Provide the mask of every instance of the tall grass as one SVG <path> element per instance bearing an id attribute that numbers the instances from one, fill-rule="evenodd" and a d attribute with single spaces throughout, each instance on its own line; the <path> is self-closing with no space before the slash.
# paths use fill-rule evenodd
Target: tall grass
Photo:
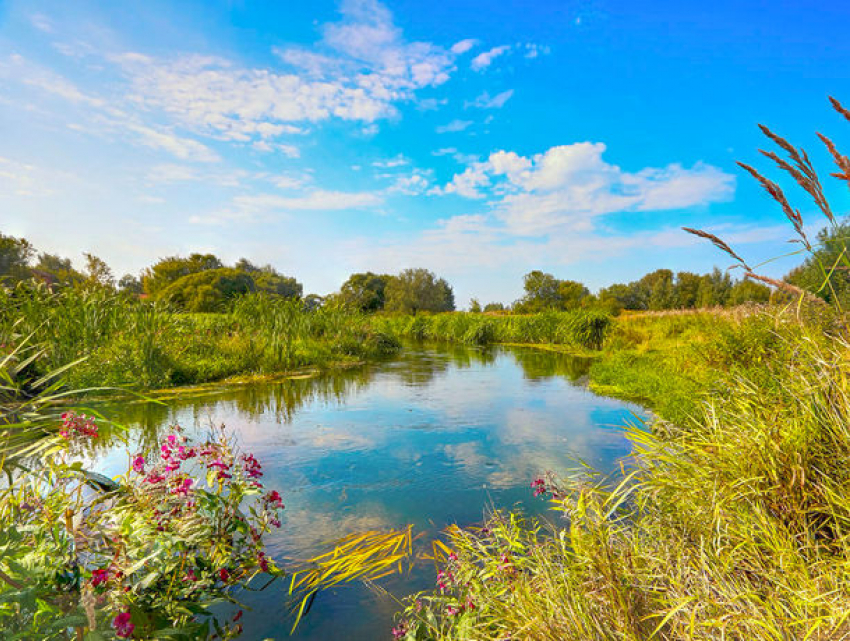
<path id="1" fill-rule="evenodd" d="M 576 310 L 568 312 L 550 311 L 532 315 L 491 316 L 486 314 L 464 313 L 449 313 L 430 315 L 376 317 L 372 322 L 375 327 L 398 336 L 418 340 L 433 340 L 482 345 L 494 343 L 538 343 L 569 345 L 581 350 L 597 350 L 601 348 L 612 326 L 612 318 L 609 314 L 593 310 Z"/>
<path id="2" fill-rule="evenodd" d="M 41 375 L 75 361 L 80 361 L 65 373 L 66 382 L 72 387 L 109 386 L 152 388 L 212 381 L 235 375 L 280 372 L 305 367 L 321 367 L 341 362 L 352 362 L 393 353 L 399 346 L 393 337 L 371 327 L 364 315 L 333 308 L 306 311 L 301 302 L 257 294 L 238 299 L 231 312 L 219 314 L 178 314 L 162 304 L 132 299 L 101 288 L 60 288 L 53 292 L 41 284 L 23 283 L 12 290 L 0 288 L 0 343 L 10 342 L 2 338 L 14 332 L 31 336 L 32 345 L 38 345 L 43 355 L 33 366 Z"/>

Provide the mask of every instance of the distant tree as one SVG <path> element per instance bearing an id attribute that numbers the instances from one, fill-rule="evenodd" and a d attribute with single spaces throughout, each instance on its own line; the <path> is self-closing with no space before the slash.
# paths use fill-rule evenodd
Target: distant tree
<path id="1" fill-rule="evenodd" d="M 415 314 L 421 311 L 429 311 L 433 312 L 450 311 L 454 309 L 454 298 L 451 288 L 445 280 L 436 278 L 434 274 L 426 269 L 419 268 L 405 270 L 390 279 L 385 288 L 385 310 Z"/>
<path id="2" fill-rule="evenodd" d="M 232 268 L 225 267 L 187 274 L 157 293 L 157 299 L 166 301 L 185 311 L 192 312 L 216 312 L 225 310 L 228 303 L 237 296 L 256 291 L 256 285 L 248 273 Z"/>
<path id="3" fill-rule="evenodd" d="M 115 284 L 115 280 L 111 269 L 105 261 L 98 257 L 90 253 L 83 253 L 86 261 L 85 271 L 86 279 L 88 284 L 102 287 L 113 288 Z"/>
<path id="4" fill-rule="evenodd" d="M 761 303 L 766 303 L 770 301 L 771 291 L 769 287 L 763 284 L 755 282 L 749 279 L 744 279 L 737 282 L 731 287 L 728 299 L 728 306 L 735 306 L 750 302 Z"/>
<path id="5" fill-rule="evenodd" d="M 471 298 L 469 306 L 469 311 L 472 313 L 480 313 L 482 310 L 480 303 L 476 298 Z"/>
<path id="6" fill-rule="evenodd" d="M 343 284 L 337 297 L 340 304 L 367 312 L 375 312 L 383 309 L 385 304 L 387 283 L 392 277 L 388 275 L 366 272 L 352 274 Z"/>
<path id="7" fill-rule="evenodd" d="M 675 281 L 674 291 L 675 307 L 680 308 L 689 309 L 697 306 L 700 286 L 703 280 L 703 276 L 689 272 L 678 272 Z"/>
<path id="8" fill-rule="evenodd" d="M 123 292 L 134 295 L 140 295 L 143 291 L 142 284 L 139 278 L 131 274 L 124 274 L 118 281 L 118 289 Z"/>
<path id="9" fill-rule="evenodd" d="M 558 283 L 558 289 L 559 307 L 563 309 L 574 309 L 580 307 L 584 301 L 590 294 L 589 290 L 580 282 L 569 280 L 560 280 Z"/>
<path id="10" fill-rule="evenodd" d="M 275 296 L 280 296 L 286 298 L 301 298 L 303 291 L 303 286 L 293 277 L 289 277 L 282 274 L 269 264 L 258 267 L 243 257 L 234 265 L 234 269 L 250 274 L 255 283 L 257 291 L 263 291 Z"/>
<path id="11" fill-rule="evenodd" d="M 503 303 L 497 302 L 492 302 L 485 305 L 483 310 L 485 313 L 490 312 L 495 312 L 504 311 L 505 307 Z"/>
<path id="12" fill-rule="evenodd" d="M 850 220 L 845 220 L 832 227 L 821 230 L 817 235 L 818 245 L 807 259 L 785 277 L 786 281 L 810 292 L 845 311 L 850 310 L 850 272 L 844 264 L 850 252 Z"/>
<path id="13" fill-rule="evenodd" d="M 523 276 L 525 295 L 521 301 L 523 312 L 534 312 L 549 308 L 558 307 L 560 301 L 559 290 L 559 281 L 551 274 L 536 269 Z"/>
<path id="14" fill-rule="evenodd" d="M 704 308 L 715 306 L 723 306 L 727 305 L 732 285 L 732 280 L 728 273 L 720 270 L 719 268 L 715 267 L 711 274 L 704 276 L 701 282 L 698 290 L 697 303 L 697 307 Z"/>
<path id="15" fill-rule="evenodd" d="M 32 245 L 26 239 L 7 236 L 0 233 L 0 281 L 7 280 L 14 282 L 27 279 L 30 275 L 29 262 L 35 251 Z"/>
<path id="16" fill-rule="evenodd" d="M 211 254 L 204 254 L 194 253 L 186 258 L 176 256 L 168 257 L 160 260 L 144 272 L 142 279 L 144 291 L 154 296 L 180 279 L 188 275 L 222 268 L 223 264 L 219 258 Z"/>
<path id="17" fill-rule="evenodd" d="M 315 294 L 308 294 L 303 300 L 304 310 L 308 312 L 314 311 L 322 307 L 325 301 L 325 300 L 322 296 Z"/>
<path id="18" fill-rule="evenodd" d="M 74 284 L 83 282 L 85 278 L 81 273 L 74 269 L 70 259 L 47 253 L 40 253 L 32 273 L 37 277 L 47 281 L 68 284 Z"/>

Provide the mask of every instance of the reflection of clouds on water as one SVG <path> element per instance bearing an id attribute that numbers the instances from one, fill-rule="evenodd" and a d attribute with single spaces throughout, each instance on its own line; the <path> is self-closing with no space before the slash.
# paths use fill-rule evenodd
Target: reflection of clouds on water
<path id="1" fill-rule="evenodd" d="M 375 504 L 361 505 L 356 513 L 342 509 L 330 511 L 323 511 L 309 505 L 287 505 L 283 527 L 269 538 L 270 550 L 275 556 L 293 558 L 302 560 L 327 551 L 335 541 L 350 534 L 372 530 L 387 530 L 393 527 L 400 527 L 385 511 Z"/>

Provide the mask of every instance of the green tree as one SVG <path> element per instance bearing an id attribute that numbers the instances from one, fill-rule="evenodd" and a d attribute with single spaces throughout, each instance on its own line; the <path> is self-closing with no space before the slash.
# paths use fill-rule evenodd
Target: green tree
<path id="1" fill-rule="evenodd" d="M 703 276 L 690 272 L 678 272 L 676 276 L 674 291 L 675 307 L 688 309 L 697 307 L 700 286 L 703 280 Z"/>
<path id="2" fill-rule="evenodd" d="M 157 299 L 168 302 L 185 311 L 192 312 L 212 312 L 223 311 L 231 300 L 240 295 L 256 291 L 256 285 L 248 273 L 232 268 L 223 267 L 189 274 L 175 281 L 157 293 Z"/>
<path id="3" fill-rule="evenodd" d="M 118 287 L 120 291 L 137 296 L 143 292 L 142 284 L 139 278 L 131 274 L 124 274 L 118 281 Z"/>
<path id="4" fill-rule="evenodd" d="M 421 311 L 441 312 L 454 310 L 454 298 L 451 288 L 444 279 L 437 279 L 435 275 L 427 269 L 418 268 L 404 270 L 398 275 L 390 279 L 385 288 L 385 310 L 390 311 L 415 314 Z"/>
<path id="5" fill-rule="evenodd" d="M 486 303 L 483 310 L 485 313 L 490 312 L 495 312 L 504 311 L 505 307 L 503 303 L 497 302 Z"/>
<path id="6" fill-rule="evenodd" d="M 245 272 L 251 276 L 255 283 L 257 291 L 263 291 L 275 296 L 280 296 L 286 298 L 301 298 L 303 291 L 303 286 L 293 277 L 289 277 L 280 273 L 272 265 L 258 266 L 243 258 L 234 265 L 234 269 Z"/>
<path id="7" fill-rule="evenodd" d="M 563 309 L 574 309 L 581 306 L 590 293 L 586 286 L 579 282 L 570 280 L 560 280 L 558 283 L 558 289 L 559 307 Z"/>
<path id="8" fill-rule="evenodd" d="M 0 282 L 7 279 L 14 282 L 27 279 L 30 275 L 29 262 L 35 251 L 32 245 L 26 239 L 7 236 L 0 233 Z"/>
<path id="9" fill-rule="evenodd" d="M 471 298 L 469 306 L 469 311 L 472 313 L 481 313 L 482 309 L 480 303 L 476 298 Z"/>
<path id="10" fill-rule="evenodd" d="M 160 260 L 144 272 L 142 280 L 144 291 L 150 295 L 154 296 L 180 279 L 191 274 L 199 273 L 205 271 L 219 269 L 223 267 L 221 260 L 212 254 L 205 254 L 193 253 L 187 258 L 177 256 L 169 257 Z"/>
<path id="11" fill-rule="evenodd" d="M 818 245 L 803 264 L 791 271 L 785 278 L 787 282 L 813 293 L 829 303 L 837 306 L 844 311 L 850 310 L 850 272 L 847 267 L 850 248 L 850 220 L 846 220 L 831 227 L 823 229 L 817 235 Z"/>
<path id="12" fill-rule="evenodd" d="M 732 306 L 739 305 L 750 302 L 761 303 L 767 303 L 770 299 L 771 295 L 771 291 L 769 287 L 763 284 L 755 282 L 749 279 L 744 279 L 735 283 L 730 290 L 728 301 L 728 305 Z"/>
<path id="13" fill-rule="evenodd" d="M 90 253 L 83 253 L 86 260 L 85 272 L 87 283 L 94 286 L 113 288 L 115 284 L 115 280 L 111 269 L 105 261 L 98 257 Z"/>
<path id="14" fill-rule="evenodd" d="M 47 253 L 40 253 L 36 264 L 33 270 L 33 274 L 43 280 L 50 282 L 56 282 L 66 284 L 74 284 L 83 282 L 86 278 L 73 267 L 70 259 Z"/>
<path id="15" fill-rule="evenodd" d="M 366 272 L 352 274 L 343 284 L 337 297 L 342 304 L 365 312 L 375 312 L 383 309 L 385 304 L 387 283 L 392 277 L 388 275 Z"/>

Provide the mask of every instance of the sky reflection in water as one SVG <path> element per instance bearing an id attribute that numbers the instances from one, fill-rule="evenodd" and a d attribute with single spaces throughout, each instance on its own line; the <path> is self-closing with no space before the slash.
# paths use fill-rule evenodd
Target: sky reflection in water
<path id="1" fill-rule="evenodd" d="M 253 452 L 264 465 L 266 487 L 280 489 L 286 504 L 283 527 L 268 540 L 276 559 L 305 558 L 326 549 L 327 542 L 359 530 L 405 526 L 408 522 L 431 537 L 449 523 L 469 524 L 481 521 L 487 506 L 518 507 L 531 514 L 540 514 L 546 503 L 531 496 L 530 481 L 541 472 L 567 470 L 578 457 L 597 468 L 610 471 L 629 450 L 620 427 L 644 413 L 635 406 L 596 396 L 576 383 L 586 370 L 587 362 L 544 351 L 515 348 L 477 348 L 411 345 L 395 360 L 314 378 L 220 388 L 191 398 L 176 398 L 164 406 L 138 404 L 106 410 L 112 419 L 139 426 L 133 438 L 155 444 L 165 427 L 176 423 L 201 432 L 212 423 L 225 423 L 245 451 Z M 293 639 L 387 639 L 396 604 L 362 586 L 348 586 L 321 594 Z M 245 616 L 245 639 L 288 638 L 289 621 L 284 619 L 284 583 L 243 598 L 255 610 Z M 382 585 L 398 596 L 433 586 L 433 569 L 421 564 L 408 576 L 391 579 Z M 96 469 L 117 475 L 127 459 L 125 448 L 103 454 Z"/>

